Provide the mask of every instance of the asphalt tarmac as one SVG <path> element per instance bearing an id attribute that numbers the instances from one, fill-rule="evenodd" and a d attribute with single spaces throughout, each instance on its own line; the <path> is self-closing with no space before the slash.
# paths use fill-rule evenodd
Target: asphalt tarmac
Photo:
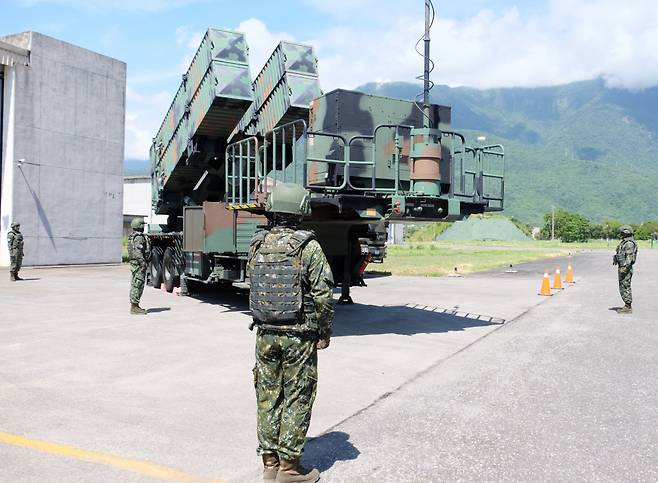
<path id="1" fill-rule="evenodd" d="M 440 362 L 364 412 L 331 429 L 326 439 L 340 441 L 334 445 L 319 440 L 309 448 L 309 461 L 323 468 L 323 481 L 658 481 L 658 301 L 657 250 L 640 252 L 633 287 L 635 298 L 633 315 L 622 315 L 613 310 L 621 304 L 607 253 L 596 252 L 577 257 L 578 283 L 445 361 Z M 538 264 L 525 265 L 522 271 L 532 271 Z"/>
<path id="2" fill-rule="evenodd" d="M 321 468 L 324 481 L 559 480 L 655 480 L 658 430 L 656 386 L 658 337 L 655 323 L 657 278 L 652 269 L 658 260 L 658 251 L 641 250 L 633 286 L 637 301 L 635 313 L 625 317 L 607 309 L 620 305 L 610 251 L 584 253 L 574 258 L 577 284 L 547 299 L 536 296 L 543 271 L 567 260 L 534 263 L 516 267 L 514 274 L 501 270 L 458 278 L 375 277 L 353 292 L 357 305 L 337 307 L 332 347 L 320 354 L 319 388 L 304 463 Z M 258 481 L 253 385 L 253 343 L 245 294 L 235 290 L 205 291 L 194 297 L 178 297 L 147 287 L 142 305 L 151 311 L 146 318 L 128 315 L 128 269 L 124 266 L 24 269 L 25 282 L 0 281 L 0 481 Z"/>

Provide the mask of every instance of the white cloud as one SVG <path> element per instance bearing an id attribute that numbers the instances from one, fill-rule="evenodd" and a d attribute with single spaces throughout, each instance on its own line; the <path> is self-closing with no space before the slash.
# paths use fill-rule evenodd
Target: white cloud
<path id="1" fill-rule="evenodd" d="M 126 118 L 125 159 L 148 159 L 150 146 L 153 138 L 156 134 L 173 99 L 175 91 L 170 92 L 162 90 L 149 94 L 149 85 L 158 84 L 165 80 L 181 76 L 188 68 L 205 32 L 192 32 L 188 26 L 184 25 L 175 29 L 174 36 L 176 45 L 183 47 L 185 51 L 181 58 L 178 69 L 140 72 L 136 74 L 129 74 L 126 92 Z"/>
<path id="2" fill-rule="evenodd" d="M 172 100 L 172 96 L 169 92 L 163 91 L 152 94 L 146 94 L 138 92 L 128 84 L 126 91 L 126 124 L 125 159 L 148 159 L 152 140 L 160 126 L 167 110 Z"/>
<path id="3" fill-rule="evenodd" d="M 256 77 L 280 41 L 291 41 L 295 40 L 292 35 L 285 32 L 278 32 L 274 33 L 269 31 L 265 23 L 258 19 L 251 18 L 238 24 L 237 30 L 245 34 L 247 43 L 249 47 L 249 57 L 251 73 L 252 77 Z"/>
<path id="4" fill-rule="evenodd" d="M 523 17 L 515 7 L 499 12 L 485 10 L 466 20 L 459 21 L 438 17 L 432 30 L 432 56 L 438 65 L 432 79 L 437 83 L 483 87 L 552 85 L 602 76 L 612 85 L 634 88 L 658 84 L 658 13 L 653 0 L 630 0 L 624 3 L 610 0 L 592 0 L 577 2 L 566 0 L 551 0 L 544 15 Z M 367 28 L 347 27 L 334 28 L 320 32 L 314 42 L 318 48 L 322 84 L 327 89 L 335 87 L 354 87 L 370 81 L 395 80 L 410 81 L 422 71 L 422 59 L 414 53 L 413 46 L 423 29 L 422 17 L 402 16 L 388 19 L 386 25 L 375 25 Z"/>
<path id="5" fill-rule="evenodd" d="M 515 7 L 500 11 L 484 10 L 460 22 L 438 16 L 432 32 L 432 56 L 438 66 L 431 77 L 437 83 L 478 87 L 541 86 L 602 77 L 611 85 L 632 88 L 658 85 L 658 9 L 654 9 L 654 0 L 628 0 L 624 4 L 611 0 L 550 0 L 543 15 L 525 16 Z M 315 47 L 319 58 L 320 82 L 325 92 L 338 87 L 353 88 L 368 82 L 413 81 L 422 71 L 422 59 L 412 48 L 423 30 L 423 17 L 415 12 L 402 13 L 395 3 L 396 16 L 380 16 L 366 26 L 356 26 L 340 20 L 319 26 L 313 39 L 300 39 L 287 32 L 272 32 L 261 19 L 250 18 L 240 23 L 236 29 L 245 33 L 249 47 L 251 73 L 254 78 L 280 40 L 308 42 Z M 179 64 L 179 71 L 148 72 L 129 77 L 127 95 L 126 158 L 146 159 L 151 142 L 174 95 L 174 91 L 147 94 L 149 85 L 163 79 L 181 75 L 186 69 L 204 33 L 193 31 L 186 25 L 175 30 L 175 44 L 186 49 Z M 318 10 L 349 0 L 313 1 Z M 375 0 L 354 0 L 355 12 L 366 8 Z M 381 5 L 394 5 L 387 0 Z"/>

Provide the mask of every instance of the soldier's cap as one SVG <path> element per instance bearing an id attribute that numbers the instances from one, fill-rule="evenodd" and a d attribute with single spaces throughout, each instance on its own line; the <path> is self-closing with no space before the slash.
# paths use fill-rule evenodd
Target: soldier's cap
<path id="1" fill-rule="evenodd" d="M 20 228 L 20 223 L 16 222 L 12 222 L 14 223 L 11 223 L 11 227 L 12 229 L 15 228 Z"/>
<path id="2" fill-rule="evenodd" d="M 140 218 L 133 218 L 133 220 L 131 222 L 131 227 L 134 228 L 134 229 L 143 227 L 146 223 L 145 223 L 144 219 Z"/>
<path id="3" fill-rule="evenodd" d="M 633 235 L 633 231 L 632 227 L 628 225 L 623 225 L 625 226 L 620 227 L 619 231 L 621 235 L 627 235 L 625 236 Z"/>

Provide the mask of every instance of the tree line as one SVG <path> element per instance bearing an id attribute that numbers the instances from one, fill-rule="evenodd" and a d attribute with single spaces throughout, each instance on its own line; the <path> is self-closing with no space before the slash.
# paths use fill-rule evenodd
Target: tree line
<path id="1" fill-rule="evenodd" d="M 544 224 L 540 232 L 541 239 L 551 239 L 553 227 L 553 216 L 554 218 L 554 237 L 564 242 L 585 242 L 591 239 L 610 239 L 619 237 L 619 230 L 625 223 L 615 220 L 607 220 L 601 223 L 593 223 L 585 217 L 579 214 L 570 212 L 566 210 L 560 209 L 553 213 L 549 212 L 544 215 Z M 629 224 L 633 229 L 636 239 L 647 240 L 658 236 L 658 221 L 647 221 L 639 224 Z"/>

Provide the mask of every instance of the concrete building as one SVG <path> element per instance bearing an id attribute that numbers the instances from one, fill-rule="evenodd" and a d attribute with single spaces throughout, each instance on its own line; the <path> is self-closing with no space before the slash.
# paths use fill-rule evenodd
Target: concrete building
<path id="1" fill-rule="evenodd" d="M 116 60 L 35 32 L 0 37 L 0 144 L 2 148 L 0 152 L 0 265 L 8 265 L 7 231 L 13 221 L 19 222 L 25 238 L 25 265 L 40 265 L 121 262 L 121 257 L 126 64 Z"/>
<path id="2" fill-rule="evenodd" d="M 167 215 L 155 215 L 152 210 L 151 198 L 151 180 L 150 176 L 127 176 L 124 178 L 123 193 L 123 235 L 128 236 L 132 230 L 130 224 L 133 218 L 138 217 L 142 217 L 149 224 L 167 224 Z"/>

